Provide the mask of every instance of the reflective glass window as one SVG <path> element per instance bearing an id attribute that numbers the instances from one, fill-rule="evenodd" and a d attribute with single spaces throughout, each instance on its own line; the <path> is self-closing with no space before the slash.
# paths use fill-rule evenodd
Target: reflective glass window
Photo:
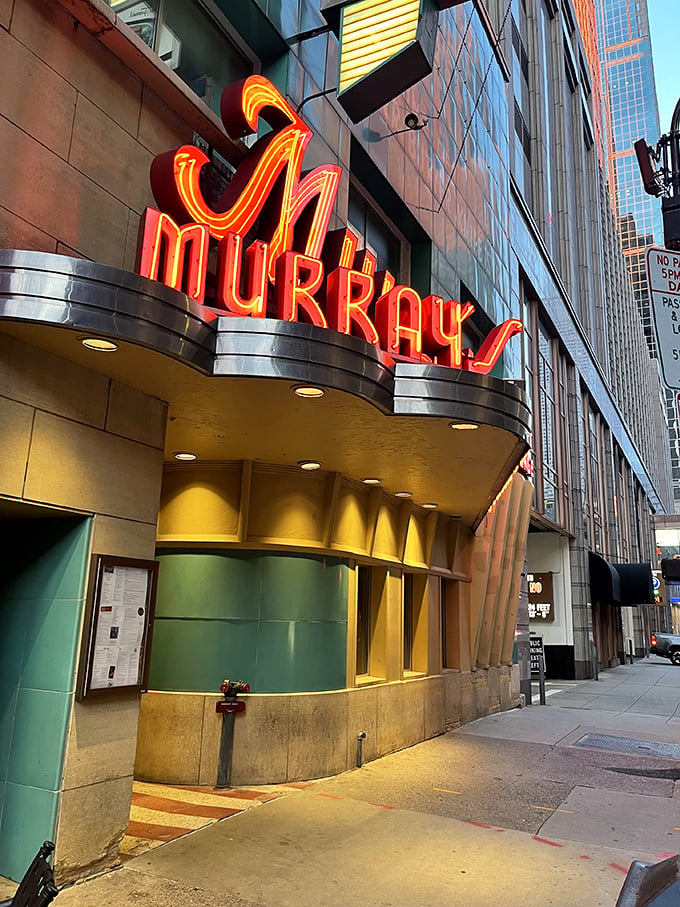
<path id="1" fill-rule="evenodd" d="M 226 33 L 219 12 L 215 8 L 215 18 L 209 16 L 204 7 L 191 0 L 152 0 L 108 0 L 109 4 L 124 23 L 128 25 L 159 57 L 172 70 L 201 98 L 217 112 L 223 88 L 245 77 L 253 72 L 253 63 Z"/>

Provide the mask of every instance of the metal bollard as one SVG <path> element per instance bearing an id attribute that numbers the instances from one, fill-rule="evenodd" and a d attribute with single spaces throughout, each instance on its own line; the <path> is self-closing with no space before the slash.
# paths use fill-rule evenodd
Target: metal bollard
<path id="1" fill-rule="evenodd" d="M 216 789 L 224 789 L 229 787 L 233 741 L 234 719 L 236 713 L 245 712 L 246 706 L 245 702 L 236 698 L 239 693 L 246 693 L 250 692 L 250 686 L 246 682 L 225 680 L 220 687 L 225 699 L 216 702 L 216 712 L 222 715 L 222 723 Z"/>
<path id="2" fill-rule="evenodd" d="M 541 705 L 546 705 L 545 680 L 545 668 L 543 656 L 539 656 L 538 660 L 539 666 L 539 701 Z"/>
<path id="3" fill-rule="evenodd" d="M 360 731 L 357 737 L 356 767 L 361 769 L 362 765 L 362 744 L 364 739 L 366 739 L 366 732 Z"/>

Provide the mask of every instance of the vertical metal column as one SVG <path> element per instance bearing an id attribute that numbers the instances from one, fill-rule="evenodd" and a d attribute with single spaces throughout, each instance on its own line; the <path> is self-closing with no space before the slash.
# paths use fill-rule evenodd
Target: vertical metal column
<path id="1" fill-rule="evenodd" d="M 233 747 L 233 737 L 235 712 L 226 712 L 222 714 L 222 723 L 216 789 L 224 789 L 229 787 L 230 778 L 231 762 Z"/>

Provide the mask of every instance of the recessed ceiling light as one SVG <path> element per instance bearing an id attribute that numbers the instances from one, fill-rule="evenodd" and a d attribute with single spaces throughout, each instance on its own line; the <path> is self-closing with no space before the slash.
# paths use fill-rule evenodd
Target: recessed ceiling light
<path id="1" fill-rule="evenodd" d="M 436 509 L 438 506 L 438 504 L 434 502 L 429 502 L 421 504 L 421 508 L 422 507 L 426 509 Z"/>
<path id="2" fill-rule="evenodd" d="M 309 471 L 317 470 L 321 467 L 321 463 L 317 461 L 309 460 L 305 460 L 301 461 L 298 461 L 298 465 L 301 469 Z"/>
<path id="3" fill-rule="evenodd" d="M 474 430 L 479 428 L 479 425 L 477 423 L 467 422 L 451 422 L 450 425 L 451 428 L 457 430 Z"/>
<path id="4" fill-rule="evenodd" d="M 117 344 L 111 341 L 101 338 L 91 337 L 81 338 L 82 345 L 89 349 L 104 352 L 116 351 L 118 348 Z"/>
<path id="5" fill-rule="evenodd" d="M 325 394 L 325 390 L 321 387 L 304 385 L 299 385 L 292 388 L 297 396 L 305 398 L 316 398 L 321 397 Z"/>
<path id="6" fill-rule="evenodd" d="M 173 457 L 176 459 L 182 461 L 191 461 L 197 459 L 197 455 L 193 453 L 189 452 L 184 452 L 181 451 L 173 453 Z"/>
<path id="7" fill-rule="evenodd" d="M 377 485 L 381 484 L 381 479 L 376 477 L 368 477 L 362 479 L 362 483 L 369 485 Z"/>
<path id="8" fill-rule="evenodd" d="M 402 498 L 408 498 L 412 497 L 412 493 L 407 491 L 400 491 L 395 494 L 395 496 Z"/>

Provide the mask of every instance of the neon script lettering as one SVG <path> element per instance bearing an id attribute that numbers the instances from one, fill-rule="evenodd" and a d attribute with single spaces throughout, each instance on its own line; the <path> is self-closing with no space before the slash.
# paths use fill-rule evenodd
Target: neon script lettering
<path id="1" fill-rule="evenodd" d="M 156 157 L 151 166 L 151 186 L 161 211 L 148 207 L 141 220 L 138 265 L 139 274 L 182 291 L 200 303 L 206 304 L 209 240 L 217 240 L 217 272 L 210 291 L 210 306 L 236 316 L 301 321 L 358 337 L 382 349 L 394 358 L 431 362 L 488 375 L 511 337 L 522 330 L 521 322 L 511 319 L 493 329 L 476 354 L 463 349 L 463 325 L 475 307 L 432 295 L 423 299 L 412 287 L 398 285 L 390 271 L 376 272 L 376 259 L 369 250 L 357 251 L 359 239 L 349 228 L 328 232 L 341 176 L 340 166 L 321 166 L 302 176 L 303 156 L 314 134 L 272 84 L 257 74 L 226 88 L 221 99 L 221 114 L 226 130 L 235 139 L 256 133 L 260 118 L 270 129 L 246 153 L 219 202 L 208 204 L 201 187 L 200 174 L 209 159 L 200 149 L 188 145 Z M 244 238 L 256 228 L 260 237 L 244 249 Z"/>

